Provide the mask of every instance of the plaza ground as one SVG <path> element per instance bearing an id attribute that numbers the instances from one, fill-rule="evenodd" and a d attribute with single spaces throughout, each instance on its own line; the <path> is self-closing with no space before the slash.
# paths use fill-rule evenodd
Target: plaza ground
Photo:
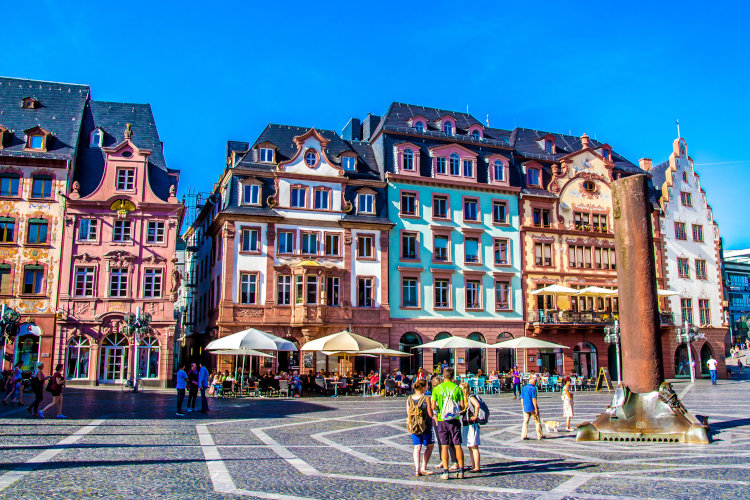
<path id="1" fill-rule="evenodd" d="M 190 413 L 182 418 L 175 416 L 173 392 L 166 391 L 125 394 L 115 389 L 67 389 L 64 412 L 68 420 L 30 418 L 24 408 L 0 407 L 0 498 L 183 498 L 380 499 L 511 498 L 520 494 L 533 498 L 650 498 L 743 497 L 750 487 L 750 392 L 749 380 L 725 380 L 715 387 L 700 379 L 693 386 L 687 381 L 676 381 L 674 387 L 690 411 L 710 417 L 713 443 L 706 445 L 612 443 L 576 443 L 572 434 L 548 434 L 551 439 L 521 441 L 519 403 L 506 394 L 485 396 L 492 413 L 490 423 L 482 429 L 483 472 L 460 480 L 441 481 L 437 476 L 414 478 L 411 462 L 411 440 L 405 429 L 404 398 L 359 397 L 245 400 L 210 399 L 210 414 Z M 576 422 L 589 420 L 602 411 L 611 397 L 606 393 L 575 392 Z M 541 418 L 561 420 L 562 407 L 559 393 L 540 393 Z"/>

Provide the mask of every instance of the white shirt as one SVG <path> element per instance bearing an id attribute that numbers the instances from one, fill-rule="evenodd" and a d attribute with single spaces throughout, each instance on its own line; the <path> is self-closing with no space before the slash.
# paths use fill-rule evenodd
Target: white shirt
<path id="1" fill-rule="evenodd" d="M 710 359 L 707 361 L 707 365 L 710 371 L 716 371 L 718 362 L 714 359 Z"/>

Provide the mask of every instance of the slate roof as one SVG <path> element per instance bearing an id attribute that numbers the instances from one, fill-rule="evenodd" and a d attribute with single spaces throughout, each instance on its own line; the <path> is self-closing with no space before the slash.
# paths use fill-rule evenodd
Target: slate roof
<path id="1" fill-rule="evenodd" d="M 12 137 L 5 139 L 3 149 L 0 149 L 0 157 L 5 156 L 67 160 L 72 160 L 75 153 L 84 106 L 90 94 L 90 87 L 81 85 L 2 77 L 0 77 L 0 125 L 13 132 Z M 31 151 L 24 151 L 25 143 L 24 131 L 38 125 L 51 133 L 52 137 L 47 139 L 47 152 Z M 35 109 L 23 108 L 20 103 L 27 97 L 35 98 L 40 103 Z"/>
<path id="2" fill-rule="evenodd" d="M 242 156 L 236 166 L 266 170 L 274 169 L 275 165 L 263 163 L 258 163 L 258 152 L 255 146 L 265 142 L 269 142 L 276 146 L 276 163 L 290 160 L 297 153 L 297 146 L 292 139 L 309 131 L 311 127 L 303 127 L 274 124 L 269 124 L 254 143 L 248 152 Z M 378 179 L 382 178 L 369 143 L 361 141 L 347 141 L 341 138 L 334 130 L 315 129 L 326 139 L 330 141 L 325 149 L 325 153 L 328 159 L 337 166 L 341 166 L 341 154 L 347 152 L 353 152 L 358 155 L 356 172 L 345 172 L 346 177 L 365 179 Z M 241 151 L 238 147 L 248 143 L 229 141 L 227 147 L 228 151 Z"/>
<path id="3" fill-rule="evenodd" d="M 155 195 L 164 200 L 168 200 L 170 185 L 177 185 L 178 171 L 167 168 L 162 146 L 151 108 L 149 104 L 139 104 L 97 101 L 89 101 L 86 105 L 83 116 L 83 126 L 77 162 L 73 178 L 80 183 L 80 194 L 85 197 L 98 187 L 104 171 L 104 153 L 100 147 L 89 148 L 90 133 L 96 128 L 101 128 L 104 133 L 103 147 L 111 147 L 123 141 L 126 124 L 130 122 L 132 132 L 131 141 L 140 149 L 148 149 L 152 151 L 149 157 L 148 172 L 150 186 Z"/>

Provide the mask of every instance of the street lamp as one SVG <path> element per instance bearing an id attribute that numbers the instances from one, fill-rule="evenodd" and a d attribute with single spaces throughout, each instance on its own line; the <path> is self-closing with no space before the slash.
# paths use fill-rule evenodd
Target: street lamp
<path id="1" fill-rule="evenodd" d="M 617 378 L 618 382 L 622 381 L 621 369 L 620 360 L 620 344 L 621 338 L 619 324 L 616 319 L 613 326 L 605 326 L 604 329 L 605 334 L 604 339 L 605 343 L 610 344 L 614 344 L 616 348 L 617 374 Z"/>
<path id="2" fill-rule="evenodd" d="M 126 332 L 134 336 L 135 353 L 134 354 L 133 384 L 134 390 L 138 390 L 138 379 L 136 372 L 139 368 L 138 360 L 139 338 L 139 334 L 147 334 L 151 330 L 149 325 L 152 319 L 151 315 L 147 312 L 141 312 L 138 307 L 135 314 L 131 313 L 127 313 L 124 317 L 126 325 Z"/>
<path id="3" fill-rule="evenodd" d="M 686 320 L 683 327 L 676 329 L 676 340 L 678 344 L 685 343 L 687 344 L 688 357 L 690 370 L 691 382 L 695 383 L 695 376 L 692 353 L 691 350 L 690 343 L 698 340 L 705 339 L 705 335 L 699 331 L 698 327 L 693 326 L 689 326 Z"/>

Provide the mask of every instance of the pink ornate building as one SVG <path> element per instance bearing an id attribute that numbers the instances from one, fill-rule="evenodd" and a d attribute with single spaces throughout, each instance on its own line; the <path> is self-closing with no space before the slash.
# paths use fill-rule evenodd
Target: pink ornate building
<path id="1" fill-rule="evenodd" d="M 151 110 L 148 105 L 88 101 L 85 109 L 77 162 L 69 193 L 64 228 L 64 245 L 61 268 L 58 315 L 55 343 L 54 362 L 64 362 L 69 381 L 85 384 L 116 383 L 131 375 L 135 357 L 135 339 L 126 333 L 124 316 L 140 308 L 151 315 L 151 333 L 140 336 L 138 344 L 138 371 L 141 378 L 160 386 L 171 380 L 175 327 L 173 307 L 180 279 L 174 264 L 175 245 L 184 209 L 175 196 L 179 173 L 167 168 Z"/>

